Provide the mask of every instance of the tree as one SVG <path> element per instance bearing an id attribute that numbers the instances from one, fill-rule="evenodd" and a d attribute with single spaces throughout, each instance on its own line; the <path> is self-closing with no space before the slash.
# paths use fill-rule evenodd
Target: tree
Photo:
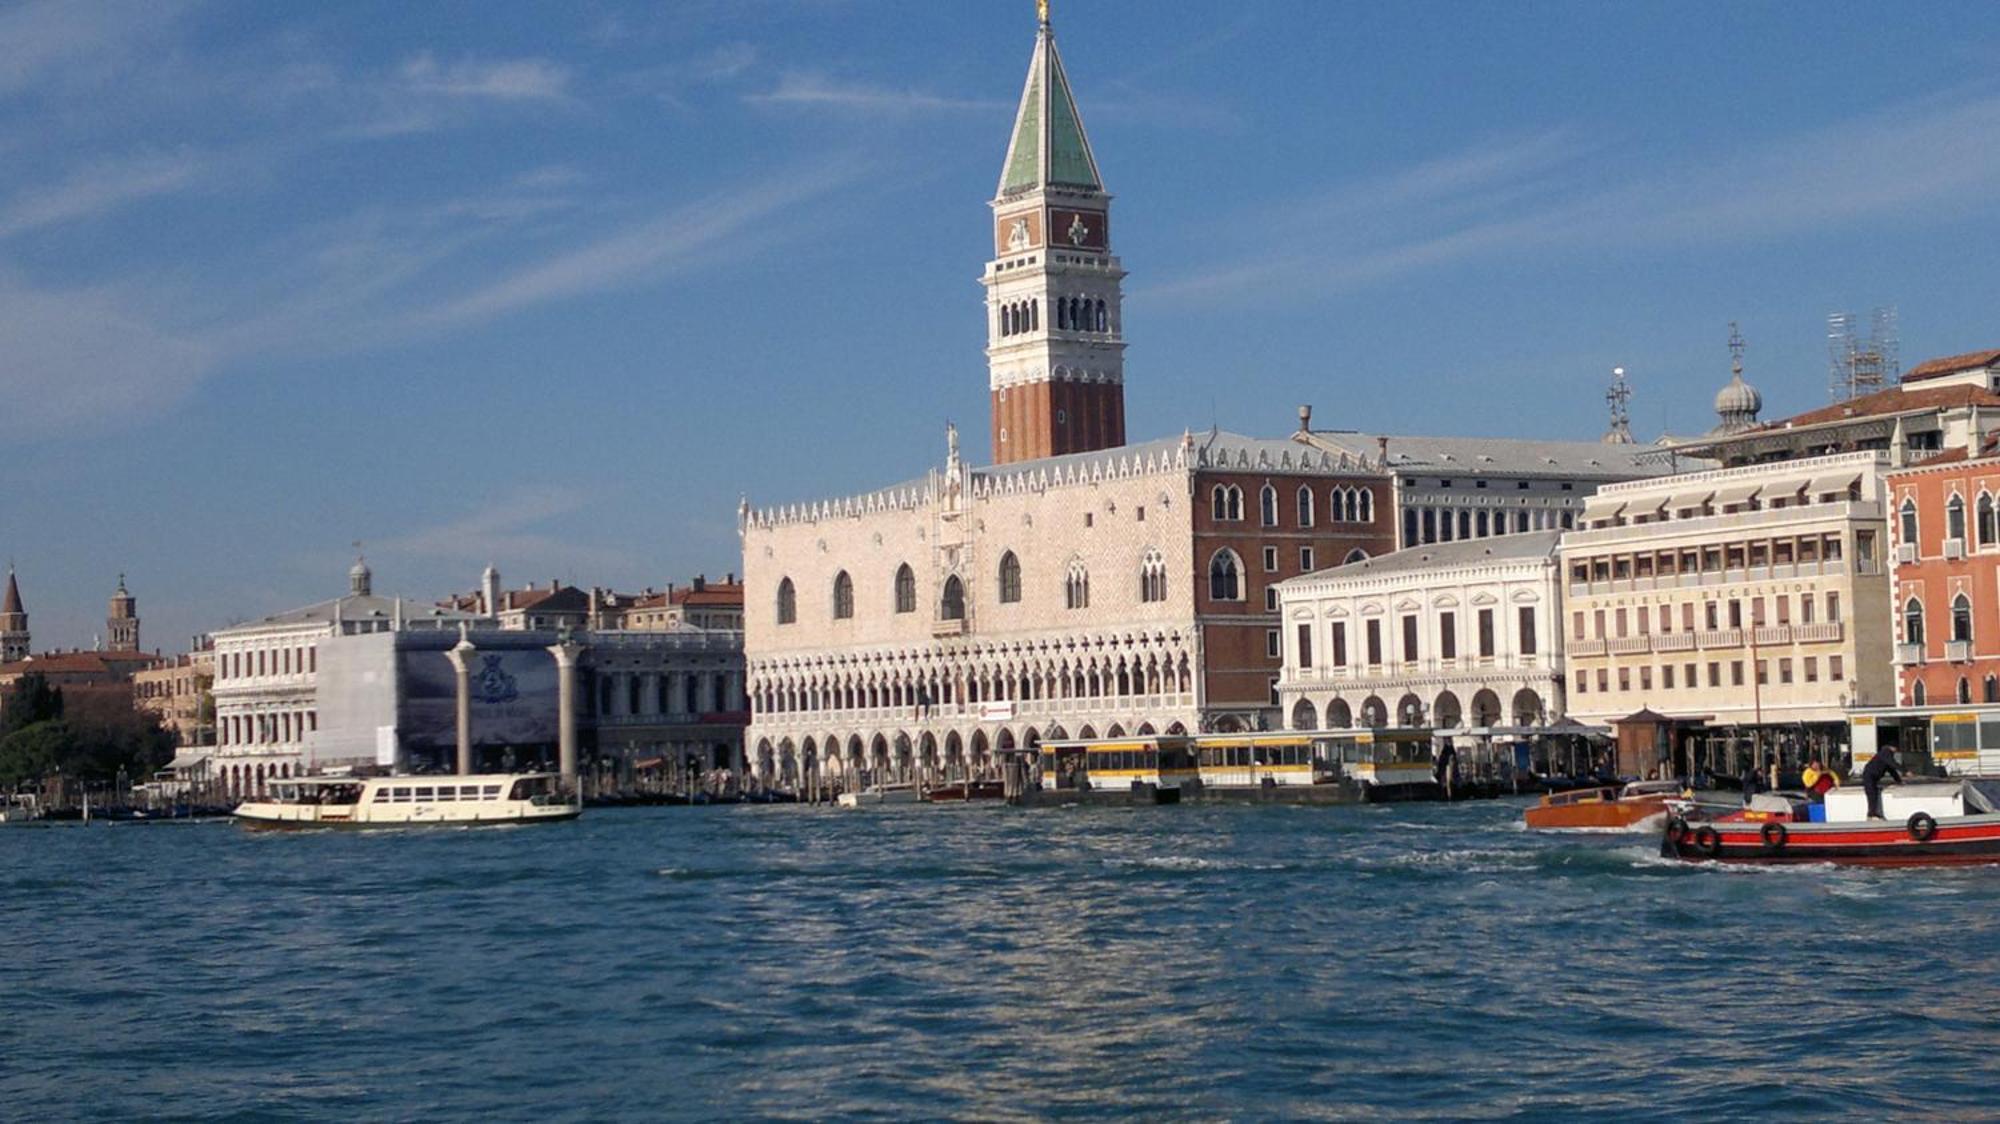
<path id="1" fill-rule="evenodd" d="M 0 784 L 10 788 L 37 781 L 57 771 L 61 761 L 71 753 L 71 734 L 61 721 L 43 721 L 17 730 L 0 739 Z"/>
<path id="2" fill-rule="evenodd" d="M 22 676 L 11 685 L 4 699 L 0 699 L 0 739 L 32 725 L 60 719 L 66 709 L 62 688 L 50 686 L 45 675 L 38 673 L 30 673 Z"/>

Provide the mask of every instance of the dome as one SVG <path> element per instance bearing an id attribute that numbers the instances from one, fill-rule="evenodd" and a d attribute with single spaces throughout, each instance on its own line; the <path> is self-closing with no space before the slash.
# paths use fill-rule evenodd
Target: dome
<path id="1" fill-rule="evenodd" d="M 1719 420 L 1718 426 L 1711 433 L 1719 435 L 1728 435 L 1752 429 L 1758 424 L 1757 416 L 1762 406 L 1761 396 L 1756 389 L 1744 381 L 1739 370 L 1733 373 L 1731 381 L 1715 397 L 1715 407 Z"/>
<path id="2" fill-rule="evenodd" d="M 1738 374 L 1733 376 L 1731 382 L 1715 395 L 1715 411 L 1720 415 L 1739 413 L 1754 415 L 1762 410 L 1761 394 Z"/>
<path id="3" fill-rule="evenodd" d="M 363 558 L 357 558 L 356 563 L 349 569 L 350 589 L 354 596 L 369 596 L 372 591 L 372 572 Z"/>

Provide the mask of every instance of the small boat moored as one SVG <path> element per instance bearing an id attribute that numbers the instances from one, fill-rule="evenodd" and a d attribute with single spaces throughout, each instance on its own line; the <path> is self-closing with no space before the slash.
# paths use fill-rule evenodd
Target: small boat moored
<path id="1" fill-rule="evenodd" d="M 909 784 L 879 786 L 841 793 L 836 800 L 839 807 L 850 808 L 889 804 L 914 804 L 920 802 L 921 796 L 917 788 Z"/>
<path id="2" fill-rule="evenodd" d="M 580 795 L 556 773 L 358 777 L 350 776 L 307 776 L 269 782 L 270 797 L 243 802 L 233 811 L 238 822 L 248 829 L 350 829 L 422 826 L 466 826 L 549 822 L 573 819 L 581 814 Z"/>
<path id="3" fill-rule="evenodd" d="M 1949 782 L 1912 782 L 1882 791 L 1884 819 L 1868 820 L 1865 793 L 1858 788 L 1836 789 L 1826 795 L 1823 821 L 1807 818 L 1812 805 L 1770 796 L 1757 797 L 1750 808 L 1726 818 L 1696 823 L 1674 815 L 1664 823 L 1661 852 L 1664 857 L 1693 861 L 1768 863 L 1827 863 L 1910 866 L 2000 862 L 2000 780 L 1968 779 Z"/>

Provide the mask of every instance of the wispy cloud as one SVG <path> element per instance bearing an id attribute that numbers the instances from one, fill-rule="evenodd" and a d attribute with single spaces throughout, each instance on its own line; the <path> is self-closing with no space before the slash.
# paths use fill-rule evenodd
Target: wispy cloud
<path id="1" fill-rule="evenodd" d="M 75 3 L 68 0 L 31 0 L 0 12 L 0 95 L 19 93 L 45 78 L 95 70 L 131 52 L 163 26 L 178 18 L 187 5 L 176 0 L 104 0 L 92 3 Z"/>
<path id="2" fill-rule="evenodd" d="M 811 72 L 789 72 L 782 75 L 773 89 L 747 96 L 746 100 L 756 104 L 812 108 L 851 112 L 898 113 L 985 111 L 1006 107 L 1009 103 L 994 100 L 960 98 L 913 89 L 902 89 L 856 82 L 844 82 Z"/>
<path id="3" fill-rule="evenodd" d="M 1501 254 L 1555 255 L 1774 239 L 1891 213 L 1910 215 L 1988 200 L 2000 191 L 2000 148 L 1968 141 L 2000 134 L 2000 95 L 1962 93 L 1907 104 L 1689 165 L 1647 160 L 1644 153 L 1616 153 L 1609 143 L 1587 144 L 1569 130 L 1492 141 L 1265 211 L 1271 237 L 1240 258 L 1215 262 L 1140 294 L 1167 300 L 1322 292 L 1353 287 L 1398 275 Z M 1829 164 L 1827 152 L 1868 152 L 1869 159 Z"/>
<path id="4" fill-rule="evenodd" d="M 482 321 L 532 305 L 620 287 L 653 278 L 699 263 L 709 254 L 755 236 L 774 215 L 851 182 L 861 170 L 853 161 L 839 161 L 815 168 L 787 172 L 759 186 L 713 197 L 666 213 L 579 248 L 568 250 L 417 315 L 413 323 L 434 327 Z"/>
<path id="5" fill-rule="evenodd" d="M 629 552 L 583 543 L 549 528 L 549 524 L 586 512 L 590 498 L 581 491 L 565 487 L 530 485 L 509 491 L 473 511 L 434 526 L 408 531 L 370 544 L 370 551 L 380 555 L 447 562 L 460 566 L 468 574 L 486 563 L 501 563 L 513 568 L 599 573 L 634 568 Z"/>
<path id="6" fill-rule="evenodd" d="M 195 335 L 170 329 L 134 295 L 108 287 L 61 289 L 38 288 L 11 274 L 0 273 L 0 399 L 9 404 L 0 414 L 0 436 L 17 441 L 63 429 L 137 415 L 177 402 L 211 370 L 218 357 L 214 345 Z"/>
<path id="7" fill-rule="evenodd" d="M 195 182 L 205 169 L 205 161 L 195 152 L 164 154 L 94 162 L 56 183 L 23 191 L 0 205 L 0 240 L 32 230 L 95 216 L 143 199 L 182 190 Z"/>
<path id="8" fill-rule="evenodd" d="M 506 101 L 558 101 L 567 99 L 570 75 L 566 67 L 541 59 L 518 59 L 491 61 L 464 59 L 442 65 L 427 51 L 412 57 L 403 64 L 400 73 L 402 81 L 411 92 L 457 98 L 485 98 Z"/>

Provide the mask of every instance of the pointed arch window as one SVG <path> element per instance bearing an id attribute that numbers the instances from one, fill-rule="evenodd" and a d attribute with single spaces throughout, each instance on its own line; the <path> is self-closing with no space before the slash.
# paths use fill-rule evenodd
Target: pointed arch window
<path id="1" fill-rule="evenodd" d="M 1166 601 L 1167 563 L 1158 548 L 1149 549 L 1142 562 L 1141 573 L 1141 602 L 1153 603 Z"/>
<path id="2" fill-rule="evenodd" d="M 1010 550 L 1003 554 L 998 571 L 999 599 L 1001 603 L 1018 603 L 1022 596 L 1022 581 L 1021 566 L 1015 553 Z"/>
<path id="3" fill-rule="evenodd" d="M 1373 506 L 1372 491 L 1364 488 L 1357 491 L 1355 521 L 1367 523 L 1373 521 Z"/>
<path id="4" fill-rule="evenodd" d="M 895 613 L 913 613 L 916 608 L 916 585 L 914 573 L 910 566 L 906 563 L 899 566 L 894 579 L 894 593 Z"/>
<path id="5" fill-rule="evenodd" d="M 1901 542 L 1914 545 L 1918 540 L 1918 529 L 1917 510 L 1913 499 L 1906 497 L 1901 504 L 1899 511 L 1899 529 Z"/>
<path id="6" fill-rule="evenodd" d="M 1982 491 L 1979 496 L 1976 505 L 1976 524 L 1977 544 L 1982 547 L 1991 546 L 2000 541 L 2000 520 L 1996 520 L 1995 503 L 1992 494 Z"/>
<path id="7" fill-rule="evenodd" d="M 1096 325 L 1095 330 L 1100 333 L 1109 332 L 1107 306 L 1103 299 L 1098 299 L 1095 303 L 1095 317 Z"/>
<path id="8" fill-rule="evenodd" d="M 1068 331 L 1072 324 L 1072 318 L 1069 311 L 1073 306 L 1072 302 L 1059 299 L 1056 303 L 1057 322 L 1056 326 L 1059 331 Z"/>
<path id="9" fill-rule="evenodd" d="M 1903 613 L 1904 621 L 1904 640 L 1906 644 L 1921 646 L 1924 642 L 1924 613 L 1921 601 L 1913 596 L 1906 602 Z"/>
<path id="10" fill-rule="evenodd" d="M 2000 702 L 2000 677 L 1988 672 L 1983 681 L 1983 702 L 1992 703 Z"/>
<path id="11" fill-rule="evenodd" d="M 1955 596 L 1951 604 L 1951 640 L 1958 642 L 1969 642 L 1972 638 L 1972 613 L 1969 598 L 1962 592 Z"/>
<path id="12" fill-rule="evenodd" d="M 1314 496 L 1309 486 L 1301 486 L 1296 492 L 1296 501 L 1298 526 L 1302 528 L 1311 528 L 1315 523 Z"/>
<path id="13" fill-rule="evenodd" d="M 1957 679 L 1957 703 L 1962 704 L 1967 704 L 1971 702 L 1970 682 L 1966 677 L 1962 676 Z"/>
<path id="14" fill-rule="evenodd" d="M 788 576 L 781 580 L 778 588 L 776 609 L 778 624 L 790 624 L 796 622 L 796 594 L 794 584 Z"/>
<path id="15" fill-rule="evenodd" d="M 1243 497 L 1241 489 L 1234 485 L 1217 484 L 1212 491 L 1212 518 L 1217 521 L 1240 521 L 1243 517 Z"/>
<path id="16" fill-rule="evenodd" d="M 954 575 L 947 578 L 942 591 L 939 608 L 940 618 L 946 620 L 964 620 L 966 611 L 964 590 L 962 582 L 958 576 Z"/>
<path id="17" fill-rule="evenodd" d="M 1081 609 L 1089 607 L 1089 579 L 1087 569 L 1079 558 L 1070 563 L 1065 581 L 1065 604 L 1068 609 Z"/>
<path id="18" fill-rule="evenodd" d="M 1927 704 L 1927 694 L 1925 683 L 1921 680 L 1917 680 L 1912 686 L 1912 705 L 1920 707 Z"/>
<path id="19" fill-rule="evenodd" d="M 1210 599 L 1216 601 L 1242 601 L 1242 563 L 1234 552 L 1225 548 L 1213 556 L 1209 567 Z"/>
<path id="20" fill-rule="evenodd" d="M 1266 527 L 1274 527 L 1278 525 L 1278 498 L 1276 488 L 1266 483 L 1260 491 L 1260 525 Z"/>
<path id="21" fill-rule="evenodd" d="M 1954 493 L 1946 504 L 1947 526 L 1947 538 L 1961 541 L 1965 539 L 1966 522 L 1965 513 L 1965 503 L 1961 495 Z"/>

